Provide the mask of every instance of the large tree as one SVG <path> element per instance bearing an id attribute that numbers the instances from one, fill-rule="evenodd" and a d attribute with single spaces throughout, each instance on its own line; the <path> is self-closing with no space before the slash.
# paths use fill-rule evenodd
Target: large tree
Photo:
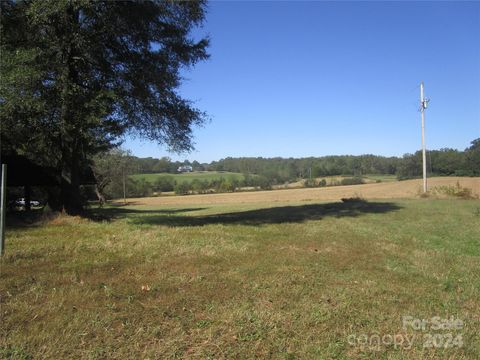
<path id="1" fill-rule="evenodd" d="M 105 192 L 106 188 L 113 183 L 120 184 L 120 187 L 123 187 L 123 196 L 126 197 L 126 190 L 127 176 L 135 172 L 135 164 L 134 159 L 130 152 L 119 148 L 114 148 L 114 149 L 96 154 L 93 159 L 93 164 L 92 168 L 96 182 L 95 191 L 101 207 L 105 203 L 106 199 Z"/>
<path id="2" fill-rule="evenodd" d="M 178 88 L 182 80 L 181 71 L 208 57 L 207 51 L 208 39 L 195 40 L 190 32 L 204 21 L 205 1 L 119 1 L 53 0 L 1 1 L 1 88 L 0 92 L 2 152 L 17 153 L 56 167 L 61 177 L 61 196 L 59 204 L 69 213 L 81 211 L 80 186 L 82 169 L 95 153 L 113 147 L 126 134 L 132 134 L 167 145 L 171 150 L 179 151 L 192 149 L 192 127 L 205 121 L 205 114 L 179 95 Z"/>

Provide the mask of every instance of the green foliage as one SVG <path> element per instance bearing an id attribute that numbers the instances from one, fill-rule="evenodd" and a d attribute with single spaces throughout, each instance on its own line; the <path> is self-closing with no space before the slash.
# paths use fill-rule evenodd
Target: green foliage
<path id="1" fill-rule="evenodd" d="M 224 176 L 234 177 L 234 188 L 249 187 L 268 189 L 275 185 L 296 181 L 300 178 L 306 178 L 305 185 L 309 187 L 314 186 L 324 186 L 328 184 L 309 179 L 311 167 L 312 177 L 351 175 L 357 178 L 366 177 L 377 182 L 407 179 L 421 177 L 422 173 L 422 162 L 421 151 L 414 154 L 407 154 L 402 158 L 393 157 L 389 158 L 371 155 L 351 156 L 329 156 L 317 158 L 284 159 L 280 158 L 228 158 L 208 164 L 201 164 L 196 161 L 191 162 L 195 170 L 203 169 L 209 171 L 178 174 L 176 171 L 179 166 L 190 163 L 186 161 L 182 162 L 173 162 L 167 158 L 156 159 L 152 158 L 130 158 L 138 174 L 134 178 L 144 177 L 153 184 L 159 176 L 163 176 L 169 171 L 177 181 L 205 180 L 211 184 L 195 184 L 194 193 L 201 193 L 215 189 L 219 192 L 217 179 Z M 461 151 L 450 149 L 433 150 L 428 152 L 427 159 L 427 168 L 430 175 L 440 175 L 474 176 L 476 172 L 476 165 L 478 161 L 478 149 L 480 141 L 474 140 L 471 148 Z M 330 185 L 342 185 L 341 181 L 333 180 Z M 164 174 L 156 174 L 154 169 L 164 169 Z M 345 184 L 351 180 L 345 180 Z"/>
<path id="2" fill-rule="evenodd" d="M 471 142 L 471 146 L 463 151 L 447 148 L 438 150 L 431 150 L 427 151 L 427 171 L 428 175 L 445 176 L 453 175 L 458 176 L 480 176 L 480 139 L 476 139 Z M 418 151 L 414 154 L 406 154 L 399 163 L 397 171 L 397 176 L 399 180 L 422 177 L 422 152 Z"/>
<path id="3" fill-rule="evenodd" d="M 304 186 L 307 187 L 316 187 L 317 185 L 317 183 L 315 179 L 308 179 L 304 180 Z"/>
<path id="4" fill-rule="evenodd" d="M 123 196 L 123 181 L 127 181 L 128 175 L 134 171 L 132 160 L 131 162 L 132 157 L 128 151 L 125 151 L 119 148 L 116 148 L 109 151 L 96 154 L 93 158 L 92 164 L 92 168 L 96 181 L 96 194 L 101 204 L 108 198 L 115 198 Z"/>
<path id="5" fill-rule="evenodd" d="M 205 193 L 211 186 L 210 187 L 210 182 L 207 180 L 194 179 L 191 183 L 191 188 L 193 192 L 198 194 Z"/>
<path id="6" fill-rule="evenodd" d="M 190 183 L 188 182 L 180 182 L 176 184 L 174 188 L 175 194 L 180 195 L 186 195 L 190 193 L 191 187 Z"/>
<path id="7" fill-rule="evenodd" d="M 420 150 L 414 154 L 406 154 L 401 161 L 397 170 L 397 177 L 399 180 L 403 180 L 422 176 L 422 156 Z"/>
<path id="8" fill-rule="evenodd" d="M 217 187 L 217 191 L 220 192 L 233 192 L 235 189 L 235 185 L 232 180 L 228 179 L 221 179 Z"/>
<path id="9" fill-rule="evenodd" d="M 301 167 L 307 175 L 311 166 L 313 179 L 304 179 L 304 187 L 351 185 L 364 184 L 365 180 L 378 182 L 395 180 L 395 175 L 391 173 L 382 174 L 372 173 L 339 179 L 331 179 L 328 185 L 326 179 L 316 180 L 318 174 L 338 171 L 353 174 L 358 174 L 369 169 L 376 170 L 386 169 L 397 174 L 397 178 L 404 179 L 421 176 L 421 151 L 414 154 L 407 154 L 401 159 L 376 157 L 372 155 L 358 156 L 342 156 L 302 159 L 286 159 L 276 158 L 272 159 L 256 158 L 229 158 L 209 164 L 201 164 L 197 162 L 172 162 L 167 158 L 160 159 L 128 157 L 128 161 L 133 172 L 152 170 L 156 168 L 168 169 L 176 174 L 160 173 L 147 173 L 131 175 L 133 180 L 144 179 L 151 185 L 151 190 L 145 191 L 149 184 L 132 182 L 127 185 L 135 188 L 141 185 L 144 190 L 132 191 L 134 194 L 175 191 L 180 194 L 199 194 L 213 192 L 232 192 L 246 187 L 265 190 L 270 189 L 275 185 L 297 180 L 297 178 L 288 179 L 285 174 L 302 174 Z M 475 166 L 478 156 L 479 140 L 474 140 L 471 147 L 462 152 L 450 149 L 443 149 L 428 152 L 429 168 L 429 175 L 446 175 L 471 176 L 475 174 Z M 196 168 L 211 169 L 218 170 L 177 174 L 175 169 L 184 164 L 193 164 Z M 110 197 L 121 197 L 122 189 L 118 186 L 112 191 L 106 191 Z M 230 170 L 242 169 L 243 173 L 225 172 L 226 168 Z M 188 191 L 184 185 L 175 186 L 183 182 L 189 183 Z M 253 169 L 257 174 L 245 172 L 246 169 Z"/>
<path id="10" fill-rule="evenodd" d="M 432 189 L 431 193 L 434 194 L 441 194 L 453 197 L 457 197 L 463 199 L 473 199 L 477 198 L 473 195 L 472 189 L 460 186 L 459 182 L 454 186 L 450 185 L 438 186 L 433 189 Z"/>
<path id="11" fill-rule="evenodd" d="M 470 147 L 465 150 L 465 170 L 470 172 L 470 176 L 480 176 L 480 138 L 479 138 L 472 141 Z"/>
<path id="12" fill-rule="evenodd" d="M 128 190 L 127 195 L 129 197 L 147 197 L 152 195 L 152 188 L 151 184 L 143 179 L 133 180 L 135 179 L 128 179 L 127 192 Z"/>
<path id="13" fill-rule="evenodd" d="M 0 357 L 4 359 L 19 360 L 32 360 L 33 356 L 29 353 L 22 347 L 8 346 L 10 347 L 0 347 Z"/>
<path id="14" fill-rule="evenodd" d="M 263 190 L 270 190 L 272 189 L 272 185 L 266 177 L 262 176 L 257 176 L 253 182 L 254 186 L 258 187 Z"/>
<path id="15" fill-rule="evenodd" d="M 353 177 L 349 178 L 343 178 L 341 181 L 341 185 L 352 185 L 363 184 L 366 182 L 360 177 Z"/>
<path id="16" fill-rule="evenodd" d="M 201 181 L 205 180 L 210 182 L 218 180 L 226 177 L 231 178 L 237 180 L 243 180 L 243 174 L 236 173 L 224 172 L 208 171 L 210 172 L 201 172 L 179 173 L 171 174 L 167 173 L 143 174 L 135 174 L 130 177 L 135 178 L 144 178 L 148 181 L 152 183 L 156 182 L 158 178 L 165 177 L 173 178 L 176 182 L 184 181 L 191 182 L 196 179 Z"/>
<path id="17" fill-rule="evenodd" d="M 0 91 L 2 153 L 22 153 L 38 163 L 45 163 L 61 170 L 63 175 L 62 187 L 64 196 L 60 199 L 67 211 L 76 212 L 81 207 L 79 193 L 81 169 L 87 165 L 94 154 L 116 145 L 121 136 L 128 132 L 150 140 L 165 144 L 175 151 L 192 149 L 192 126 L 204 122 L 205 114 L 192 106 L 191 102 L 179 96 L 177 90 L 182 80 L 181 71 L 208 57 L 206 50 L 208 39 L 194 40 L 189 34 L 193 28 L 201 24 L 204 17 L 205 1 L 183 2 L 152 1 L 146 2 L 33 0 L 29 1 L 1 1 L 1 52 L 0 65 L 2 84 Z"/>
<path id="18" fill-rule="evenodd" d="M 325 176 L 364 174 L 395 174 L 400 159 L 393 157 L 389 158 L 385 157 L 370 155 L 352 156 L 347 155 L 343 156 L 329 156 L 314 158 L 313 157 L 296 159 L 290 158 L 286 159 L 282 158 L 228 158 L 208 164 L 208 169 L 236 172 L 246 172 L 265 177 L 271 185 L 280 184 L 292 181 L 297 181 L 299 177 L 305 179 L 310 177 L 310 171 L 313 178 Z"/>
<path id="19" fill-rule="evenodd" d="M 174 190 L 175 184 L 176 183 L 173 177 L 169 176 L 161 176 L 163 177 L 159 177 L 154 181 L 153 185 L 153 189 L 158 192 L 169 192 Z"/>
<path id="20" fill-rule="evenodd" d="M 290 181 L 295 181 L 299 178 L 310 179 L 310 169 L 313 178 L 332 176 L 348 175 L 359 177 L 368 175 L 396 175 L 398 179 L 408 179 L 422 176 L 422 155 L 420 150 L 413 154 L 406 154 L 402 158 L 367 155 L 354 156 L 350 155 L 301 158 L 297 159 L 289 158 L 226 158 L 206 165 L 210 170 L 240 172 L 264 176 L 272 184 L 280 184 Z M 467 176 L 478 176 L 480 172 L 480 139 L 472 141 L 472 146 L 464 151 L 452 149 L 428 150 L 427 155 L 427 169 L 430 175 L 446 176 L 450 175 Z"/>

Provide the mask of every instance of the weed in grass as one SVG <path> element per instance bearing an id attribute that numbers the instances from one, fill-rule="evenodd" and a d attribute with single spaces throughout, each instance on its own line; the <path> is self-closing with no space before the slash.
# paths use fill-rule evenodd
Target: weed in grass
<path id="1" fill-rule="evenodd" d="M 10 346 L 8 347 L 0 347 L 0 356 L 2 359 L 21 360 L 32 360 L 33 356 L 26 351 L 21 347 Z"/>
<path id="2" fill-rule="evenodd" d="M 431 192 L 432 192 L 432 194 L 444 195 L 464 199 L 475 199 L 479 197 L 475 195 L 474 196 L 472 189 L 466 187 L 462 187 L 458 181 L 457 182 L 455 186 L 450 185 L 438 186 L 433 188 Z"/>

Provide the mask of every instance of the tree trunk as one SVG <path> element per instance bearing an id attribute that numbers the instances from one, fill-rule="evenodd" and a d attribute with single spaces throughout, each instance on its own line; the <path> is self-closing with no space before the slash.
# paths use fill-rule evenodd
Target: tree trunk
<path id="1" fill-rule="evenodd" d="M 83 210 L 80 192 L 80 171 L 81 163 L 80 161 L 79 132 L 78 113 L 78 96 L 76 86 L 78 83 L 78 72 L 75 66 L 74 60 L 75 48 L 73 34 L 73 30 L 78 22 L 78 11 L 75 11 L 71 5 L 66 8 L 65 20 L 65 34 L 63 34 L 63 44 L 62 53 L 65 63 L 61 78 L 62 89 L 61 94 L 61 101 L 60 118 L 62 130 L 60 139 L 62 152 L 61 165 L 61 190 L 62 210 L 72 215 L 77 215 Z"/>
<path id="2" fill-rule="evenodd" d="M 81 213 L 83 209 L 83 206 L 80 191 L 80 164 L 79 157 L 75 146 L 70 157 L 70 163 L 64 162 L 64 174 L 62 174 L 61 189 L 62 195 L 63 211 L 71 215 L 77 215 Z"/>
<path id="3" fill-rule="evenodd" d="M 61 193 L 60 189 L 56 186 L 55 187 L 51 186 L 47 187 L 48 198 L 47 203 L 51 210 L 56 211 L 60 211 L 63 209 L 63 205 Z"/>
<path id="4" fill-rule="evenodd" d="M 95 185 L 95 192 L 97 196 L 97 197 L 101 208 L 103 206 L 106 201 L 105 197 L 100 191 L 98 185 Z"/>

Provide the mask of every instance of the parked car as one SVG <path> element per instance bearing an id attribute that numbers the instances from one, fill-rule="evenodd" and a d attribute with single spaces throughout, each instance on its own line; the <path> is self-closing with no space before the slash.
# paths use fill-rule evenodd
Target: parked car
<path id="1" fill-rule="evenodd" d="M 15 203 L 16 206 L 25 206 L 26 203 L 24 198 L 20 198 L 16 200 Z M 30 200 L 30 206 L 40 206 L 40 202 L 36 200 Z"/>

